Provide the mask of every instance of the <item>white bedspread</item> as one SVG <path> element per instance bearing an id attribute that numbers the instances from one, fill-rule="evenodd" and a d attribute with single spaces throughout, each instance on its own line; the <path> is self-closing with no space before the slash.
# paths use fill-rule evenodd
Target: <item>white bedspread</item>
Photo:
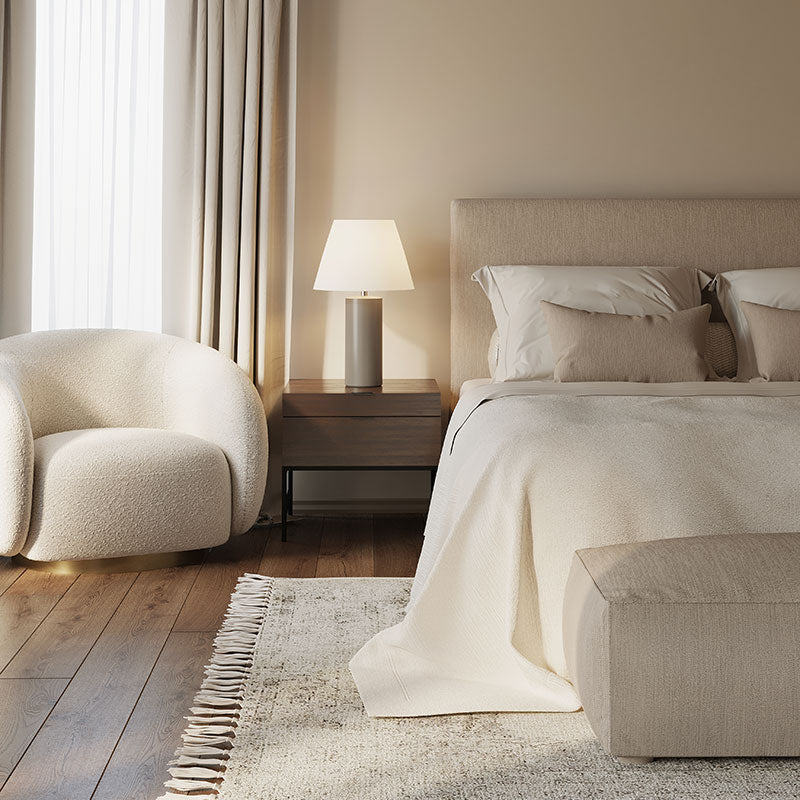
<path id="1" fill-rule="evenodd" d="M 578 548 L 658 538 L 743 532 L 800 531 L 800 384 L 710 383 L 692 384 L 496 384 L 472 389 L 460 400 L 448 430 L 410 604 L 403 622 L 374 636 L 349 664 L 367 711 L 372 716 L 412 716 L 481 711 L 572 711 L 580 706 L 566 673 L 562 648 L 561 617 L 563 593 L 573 552 Z"/>

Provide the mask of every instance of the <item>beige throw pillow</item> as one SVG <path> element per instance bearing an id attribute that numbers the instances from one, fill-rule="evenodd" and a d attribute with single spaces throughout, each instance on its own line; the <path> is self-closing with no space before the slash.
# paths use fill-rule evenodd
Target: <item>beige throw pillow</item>
<path id="1" fill-rule="evenodd" d="M 554 380 L 565 382 L 590 381 L 669 382 L 704 381 L 710 376 L 705 356 L 706 334 L 711 308 L 708 304 L 685 310 L 657 315 L 635 316 L 584 311 L 541 301 L 541 305 L 548 327 L 555 360 Z"/>
<path id="2" fill-rule="evenodd" d="M 741 300 L 740 305 L 748 323 L 758 372 L 762 378 L 771 381 L 800 381 L 800 310 L 793 310 L 762 305 Z"/>

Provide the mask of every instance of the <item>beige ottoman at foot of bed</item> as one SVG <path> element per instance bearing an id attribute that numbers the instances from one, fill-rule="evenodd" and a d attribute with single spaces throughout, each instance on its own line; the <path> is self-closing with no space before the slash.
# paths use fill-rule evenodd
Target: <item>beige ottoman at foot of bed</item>
<path id="1" fill-rule="evenodd" d="M 626 763 L 644 763 L 654 757 L 800 756 L 800 533 L 776 533 L 679 538 L 578 550 L 574 557 L 564 600 L 564 646 L 568 669 L 590 723 L 603 748 Z"/>

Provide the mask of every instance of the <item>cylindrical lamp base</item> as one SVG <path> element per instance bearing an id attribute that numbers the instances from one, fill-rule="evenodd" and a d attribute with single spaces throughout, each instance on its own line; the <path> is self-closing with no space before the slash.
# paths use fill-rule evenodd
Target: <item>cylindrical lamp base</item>
<path id="1" fill-rule="evenodd" d="M 382 385 L 382 298 L 368 296 L 346 297 L 345 385 L 349 387 L 376 387 Z"/>

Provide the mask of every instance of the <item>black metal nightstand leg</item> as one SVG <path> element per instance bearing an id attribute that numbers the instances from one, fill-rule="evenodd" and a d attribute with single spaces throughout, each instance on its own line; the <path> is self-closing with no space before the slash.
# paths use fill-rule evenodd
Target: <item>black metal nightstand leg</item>
<path id="1" fill-rule="evenodd" d="M 281 513 L 281 542 L 287 542 L 287 515 L 289 503 L 288 490 L 288 484 L 290 472 L 289 468 L 283 467 L 282 472 Z"/>
<path id="2" fill-rule="evenodd" d="M 293 497 L 293 480 L 294 470 L 290 468 L 288 470 L 288 512 L 290 516 L 294 516 Z"/>

